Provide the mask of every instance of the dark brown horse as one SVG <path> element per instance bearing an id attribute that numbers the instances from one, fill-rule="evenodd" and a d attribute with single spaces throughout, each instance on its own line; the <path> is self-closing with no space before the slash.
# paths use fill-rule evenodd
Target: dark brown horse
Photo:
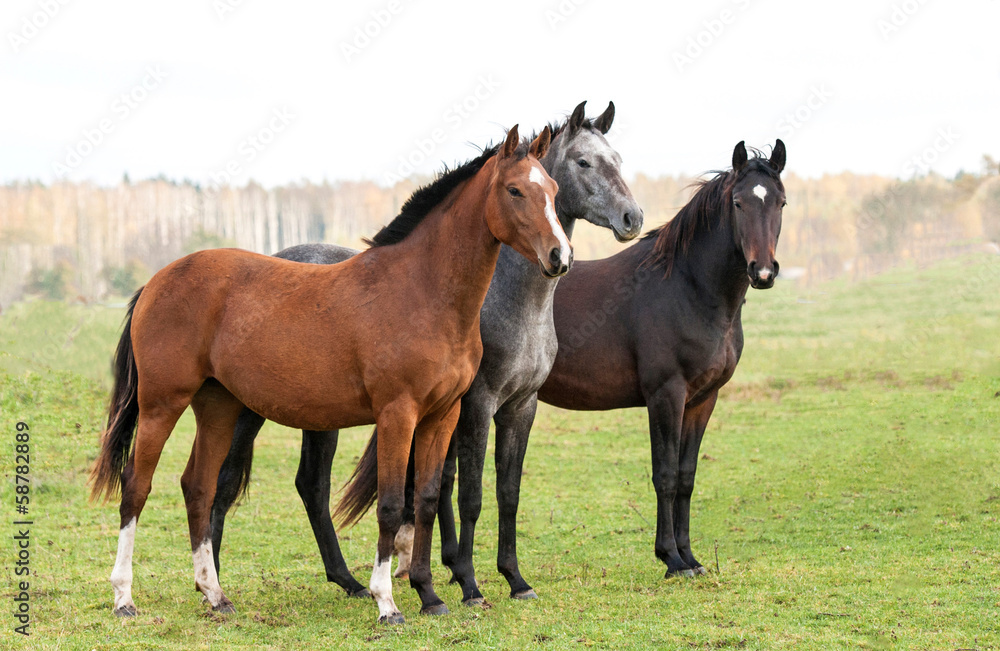
<path id="1" fill-rule="evenodd" d="M 216 611 L 231 612 L 234 606 L 223 593 L 213 562 L 210 514 L 220 467 L 229 449 L 235 422 L 244 407 L 291 428 L 326 430 L 376 423 L 378 428 L 378 544 L 370 586 L 382 622 L 403 622 L 391 593 L 390 559 L 404 504 L 404 485 L 412 447 L 417 514 L 410 582 L 420 595 L 423 613 L 440 614 L 448 610 L 432 589 L 429 542 L 440 489 L 440 472 L 458 416 L 460 399 L 474 379 L 482 353 L 479 318 L 502 241 L 539 266 L 543 274 L 553 278 L 568 271 L 572 250 L 553 210 L 557 186 L 538 162 L 550 145 L 548 128 L 528 148 L 520 144 L 515 126 L 500 148 L 492 148 L 413 194 L 398 217 L 373 238 L 369 249 L 342 264 L 328 266 L 300 264 L 237 250 L 203 251 L 178 260 L 156 274 L 133 299 L 116 356 L 116 378 L 109 423 L 92 476 L 95 497 L 121 488 L 121 526 L 117 558 L 111 577 L 116 615 L 135 615 L 131 586 L 135 531 L 162 448 L 184 410 L 192 405 L 198 430 L 182 483 L 187 508 L 196 584 Z M 136 425 L 134 451 L 128 452 Z"/>
<path id="2" fill-rule="evenodd" d="M 689 528 L 690 507 L 700 444 L 720 389 L 734 374 L 743 346 L 741 311 L 748 288 L 770 289 L 780 269 L 775 258 L 785 194 L 780 175 L 786 160 L 785 145 L 778 139 L 770 159 L 757 155 L 749 160 L 743 141 L 735 147 L 732 169 L 704 183 L 675 218 L 623 252 L 603 260 L 578 263 L 556 290 L 554 311 L 560 347 L 553 370 L 538 394 L 542 401 L 573 410 L 603 410 L 644 406 L 648 409 L 653 468 L 652 478 L 657 498 L 656 556 L 667 565 L 667 574 L 693 575 L 706 572 L 691 550 Z M 498 486 L 514 481 L 512 477 L 498 477 Z"/>

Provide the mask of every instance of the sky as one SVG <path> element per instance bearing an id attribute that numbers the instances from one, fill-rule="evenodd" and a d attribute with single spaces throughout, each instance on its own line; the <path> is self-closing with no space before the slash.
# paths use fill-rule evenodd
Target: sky
<path id="1" fill-rule="evenodd" d="M 126 173 L 134 180 L 156 176 L 241 185 L 252 179 L 269 186 L 305 180 L 373 179 L 385 185 L 413 173 L 432 174 L 446 164 L 466 159 L 517 122 L 524 134 L 568 115 L 581 100 L 595 117 L 613 100 L 618 113 L 609 138 L 623 157 L 625 175 L 693 175 L 727 166 L 738 140 L 768 150 L 779 137 L 788 147 L 788 170 L 806 178 L 847 171 L 903 178 L 932 171 L 952 177 L 958 170 L 979 171 L 984 153 L 1000 159 L 1000 60 L 995 31 L 1000 22 L 1000 0 L 850 0 L 834 3 L 770 0 L 653 3 L 624 0 L 508 0 L 486 4 L 454 0 L 368 0 L 338 3 L 250 0 L 177 0 L 155 3 L 114 0 L 5 0 L 0 15 L 0 181 L 65 179 L 113 185 Z"/>

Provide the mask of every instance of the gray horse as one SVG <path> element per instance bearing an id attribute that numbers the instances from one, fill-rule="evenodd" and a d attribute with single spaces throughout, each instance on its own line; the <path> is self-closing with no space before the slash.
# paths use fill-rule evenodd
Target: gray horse
<path id="1" fill-rule="evenodd" d="M 496 461 L 499 476 L 509 476 L 500 469 L 521 466 L 537 403 L 537 392 L 547 377 L 558 353 L 552 310 L 556 282 L 542 278 L 535 267 L 504 245 L 480 316 L 483 353 L 480 369 L 461 406 L 461 414 L 442 479 L 439 518 L 442 537 L 442 559 L 463 589 L 463 601 L 469 605 L 481 602 L 472 564 L 473 538 L 482 503 L 482 475 L 491 419 L 499 429 L 512 431 L 498 440 L 516 444 L 497 446 Z M 614 119 L 613 103 L 593 122 L 584 117 L 585 102 L 578 105 L 565 125 L 553 126 L 553 141 L 541 164 L 557 182 L 556 213 L 568 237 L 578 218 L 612 230 L 619 242 L 634 239 L 642 229 L 642 212 L 620 174 L 621 157 L 604 138 Z M 343 558 L 329 512 L 330 472 L 338 441 L 338 431 L 303 431 L 301 458 L 295 482 L 313 528 L 329 580 L 343 587 L 352 596 L 367 596 L 367 591 L 350 573 Z M 217 571 L 225 515 L 249 480 L 254 440 L 265 419 L 245 409 L 236 427 L 230 452 L 221 470 L 212 514 L 213 546 Z M 507 485 L 497 487 L 501 534 L 497 565 L 510 584 L 512 598 L 531 598 L 536 596 L 519 572 L 516 555 L 516 521 L 520 474 Z M 276 256 L 305 263 L 333 264 L 353 256 L 358 251 L 333 245 L 309 244 L 288 248 Z M 395 541 L 400 564 L 395 575 L 404 576 L 408 570 L 413 524 L 403 525 Z M 461 520 L 461 541 L 457 540 L 451 503 L 456 451 L 463 471 L 459 476 L 459 508 Z M 374 454 L 374 436 L 365 454 Z M 406 522 L 413 522 L 411 509 Z"/>

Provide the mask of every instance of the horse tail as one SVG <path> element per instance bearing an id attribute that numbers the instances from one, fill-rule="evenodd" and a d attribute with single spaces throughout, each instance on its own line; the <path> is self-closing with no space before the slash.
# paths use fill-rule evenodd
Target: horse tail
<path id="1" fill-rule="evenodd" d="M 91 470 L 90 479 L 92 486 L 91 499 L 96 500 L 103 494 L 106 502 L 121 490 L 122 475 L 130 453 L 133 435 L 139 415 L 138 396 L 138 372 L 133 353 L 131 329 L 133 311 L 142 292 L 140 287 L 129 302 L 122 335 L 118 344 L 112 365 L 114 376 L 114 382 L 109 409 L 107 427 L 102 437 L 100 452 Z"/>
<path id="2" fill-rule="evenodd" d="M 343 526 L 354 526 L 376 501 L 378 486 L 377 442 L 377 427 L 376 427 L 361 458 L 348 481 L 345 491 L 336 508 L 333 518 Z"/>
<path id="3" fill-rule="evenodd" d="M 251 447 L 243 460 L 243 464 L 240 470 L 239 484 L 237 490 L 237 498 L 235 505 L 240 505 L 248 498 L 251 479 L 251 474 L 254 449 Z"/>

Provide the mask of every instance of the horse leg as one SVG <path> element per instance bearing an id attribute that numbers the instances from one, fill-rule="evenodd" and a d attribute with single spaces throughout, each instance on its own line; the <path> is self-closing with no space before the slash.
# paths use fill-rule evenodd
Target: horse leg
<path id="1" fill-rule="evenodd" d="M 457 458 L 457 437 L 453 436 L 449 446 L 442 472 L 441 487 L 437 516 L 441 538 L 441 552 L 442 564 L 450 569 L 457 560 L 459 549 L 452 498 L 456 474 Z"/>
<path id="2" fill-rule="evenodd" d="M 396 606 L 392 596 L 391 560 L 395 539 L 403 519 L 407 467 L 416 424 L 416 411 L 412 405 L 383 409 L 377 416 L 378 437 L 377 442 L 378 490 L 376 511 L 379 528 L 379 536 L 369 589 L 379 608 L 379 623 L 400 624 L 406 621 Z"/>
<path id="3" fill-rule="evenodd" d="M 329 507 L 332 463 L 337 450 L 339 430 L 321 431 L 303 430 L 300 462 L 295 481 L 296 488 L 303 502 L 319 548 L 328 580 L 341 586 L 351 597 L 370 597 L 369 591 L 352 576 L 343 557 L 332 521 Z"/>
<path id="4" fill-rule="evenodd" d="M 407 469 L 404 496 L 404 506 L 402 516 L 402 522 L 394 540 L 394 553 L 398 558 L 397 568 L 393 575 L 393 578 L 408 579 L 411 561 L 414 532 L 413 492 L 413 449 L 411 445 Z"/>
<path id="5" fill-rule="evenodd" d="M 120 617 L 131 617 L 138 613 L 131 594 L 133 576 L 132 561 L 137 523 L 151 489 L 151 481 L 164 445 L 191 398 L 187 396 L 170 401 L 161 401 L 152 406 L 144 404 L 141 399 L 134 450 L 122 473 L 121 484 L 120 527 L 119 539 L 115 564 L 110 577 L 114 592 L 114 614 Z"/>
<path id="6" fill-rule="evenodd" d="M 233 441 L 218 477 L 216 492 L 212 508 L 211 521 L 214 563 L 217 574 L 220 569 L 219 557 L 224 529 L 226 515 L 239 496 L 244 472 L 249 472 L 254 450 L 254 441 L 265 421 L 263 417 L 248 409 L 244 409 L 239 415 L 233 435 Z"/>
<path id="7" fill-rule="evenodd" d="M 461 525 L 458 554 L 451 566 L 453 574 L 451 582 L 457 582 L 462 588 L 464 604 L 471 606 L 482 604 L 485 599 L 478 588 L 473 562 L 473 550 L 476 525 L 482 509 L 482 479 L 489 433 L 490 422 L 495 412 L 494 402 L 477 390 L 475 381 L 472 389 L 462 398 L 460 416 L 454 436 L 460 468 L 458 475 L 458 502 Z"/>
<path id="8" fill-rule="evenodd" d="M 693 569 L 680 557 L 674 533 L 674 504 L 678 488 L 679 452 L 686 387 L 681 381 L 663 385 L 647 399 L 653 469 L 652 478 L 657 498 L 657 520 L 655 550 L 656 556 L 667 565 L 666 576 L 681 575 L 694 576 Z"/>
<path id="9" fill-rule="evenodd" d="M 690 542 L 690 505 L 693 492 L 700 445 L 707 425 L 715 406 L 718 393 L 714 392 L 706 401 L 695 407 L 684 411 L 677 493 L 674 504 L 674 531 L 679 554 L 688 566 L 697 574 L 706 574 L 705 567 L 693 557 Z"/>
<path id="10" fill-rule="evenodd" d="M 417 426 L 414 437 L 414 502 L 415 530 L 410 572 L 410 585 L 417 591 L 422 603 L 421 614 L 440 615 L 448 613 L 448 609 L 433 589 L 430 562 L 432 533 L 440 495 L 441 474 L 451 439 L 458 421 L 461 402 L 456 400 L 443 414 L 432 414 Z"/>
<path id="11" fill-rule="evenodd" d="M 495 459 L 497 474 L 496 491 L 499 515 L 498 527 L 499 533 L 497 567 L 507 580 L 511 589 L 510 596 L 516 599 L 534 599 L 538 597 L 521 575 L 518 565 L 516 546 L 516 520 L 523 463 L 531 427 L 533 423 L 537 407 L 537 394 L 533 394 L 522 402 L 509 402 L 501 406 L 495 417 L 496 426 L 496 444 Z"/>
<path id="12" fill-rule="evenodd" d="M 194 397 L 192 404 L 196 419 L 197 431 L 187 466 L 180 480 L 187 510 L 196 589 L 202 592 L 214 611 L 222 613 L 233 613 L 236 609 L 223 592 L 213 563 L 211 513 L 220 469 L 230 449 L 234 430 L 240 413 L 244 407 L 227 389 L 212 380 L 203 386 Z"/>

